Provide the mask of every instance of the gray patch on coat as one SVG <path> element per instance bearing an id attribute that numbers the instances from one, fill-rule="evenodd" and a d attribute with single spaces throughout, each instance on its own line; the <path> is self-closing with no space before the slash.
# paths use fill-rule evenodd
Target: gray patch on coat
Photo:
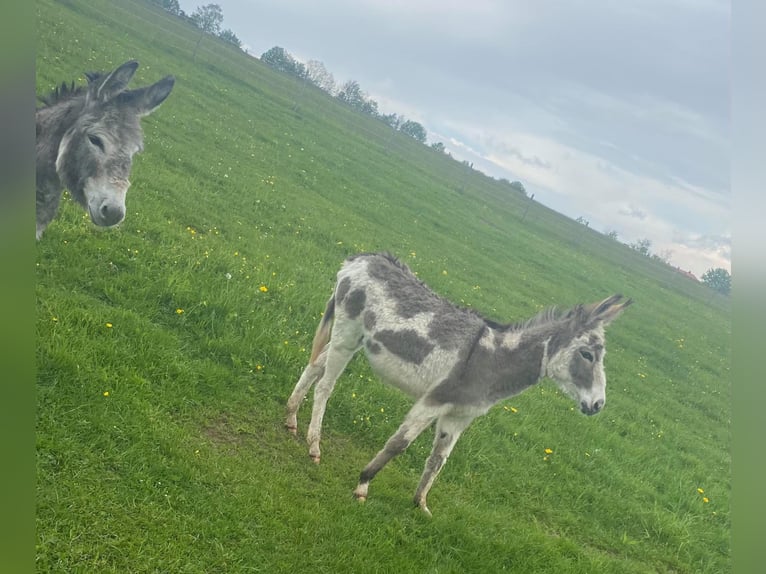
<path id="1" fill-rule="evenodd" d="M 372 331 L 376 325 L 377 319 L 376 314 L 372 311 L 367 310 L 364 314 L 363 319 L 364 328 L 368 331 Z"/>
<path id="2" fill-rule="evenodd" d="M 382 349 L 381 345 L 377 343 L 372 340 L 368 339 L 366 342 L 366 347 L 367 351 L 371 354 L 379 354 L 382 350 Z"/>
<path id="3" fill-rule="evenodd" d="M 466 341 L 473 340 L 478 332 L 483 328 L 484 322 L 476 316 L 468 312 L 464 312 L 453 308 L 452 312 L 442 313 L 437 313 L 433 318 L 429 325 L 428 337 L 437 343 L 438 346 L 446 350 L 454 350 L 459 348 L 464 345 Z"/>
<path id="4" fill-rule="evenodd" d="M 351 279 L 348 277 L 344 277 L 338 284 L 335 297 L 338 304 L 342 303 L 351 286 Z"/>
<path id="5" fill-rule="evenodd" d="M 523 337 L 518 346 L 512 349 L 505 348 L 487 349 L 476 341 L 466 361 L 459 361 L 447 377 L 429 393 L 428 401 L 433 404 L 486 405 L 519 393 L 539 380 L 543 356 L 545 351 L 544 340 L 538 337 L 528 338 Z"/>
<path id="6" fill-rule="evenodd" d="M 437 312 L 448 309 L 454 309 L 454 307 L 431 291 L 428 287 L 419 280 L 406 265 L 392 258 L 383 256 L 371 257 L 368 267 L 368 271 L 371 277 L 381 282 L 386 288 L 388 294 L 396 303 L 396 314 L 402 318 L 410 318 L 419 313 L 428 312 Z"/>
<path id="7" fill-rule="evenodd" d="M 355 289 L 349 293 L 345 302 L 345 309 L 350 319 L 354 319 L 358 317 L 364 308 L 366 297 L 365 289 Z"/>
<path id="8" fill-rule="evenodd" d="M 409 329 L 401 331 L 385 330 L 380 331 L 374 335 L 374 339 L 379 342 L 390 352 L 405 361 L 420 365 L 435 347 L 430 341 L 420 336 L 416 331 Z"/>

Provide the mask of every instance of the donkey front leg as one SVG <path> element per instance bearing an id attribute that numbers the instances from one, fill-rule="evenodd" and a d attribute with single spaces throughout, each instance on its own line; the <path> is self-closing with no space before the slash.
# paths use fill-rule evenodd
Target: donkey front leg
<path id="1" fill-rule="evenodd" d="M 285 422 L 285 426 L 292 434 L 297 434 L 297 413 L 302 402 L 312 385 L 321 378 L 325 370 L 327 355 L 327 347 L 319 355 L 314 363 L 309 363 L 304 370 L 291 395 L 287 403 L 287 414 Z"/>
<path id="2" fill-rule="evenodd" d="M 427 504 L 427 495 L 435 480 L 444 465 L 459 437 L 468 425 L 472 422 L 472 418 L 444 415 L 438 419 L 432 451 L 427 460 L 424 471 L 414 497 L 414 503 L 429 516 L 432 516 Z"/>
<path id="3" fill-rule="evenodd" d="M 321 428 L 327 402 L 338 378 L 345 368 L 357 349 L 353 348 L 343 348 L 331 343 L 327 352 L 327 357 L 325 363 L 324 373 L 315 387 L 311 419 L 307 434 L 307 441 L 309 445 L 309 455 L 315 463 L 319 464 L 321 455 L 319 446 L 321 434 Z"/>
<path id="4" fill-rule="evenodd" d="M 411 409 L 395 434 L 390 437 L 383 448 L 364 469 L 361 473 L 358 485 L 354 491 L 354 496 L 363 503 L 367 499 L 369 483 L 378 472 L 393 458 L 405 450 L 432 422 L 439 414 L 435 408 L 425 406 L 423 402 L 419 401 Z"/>

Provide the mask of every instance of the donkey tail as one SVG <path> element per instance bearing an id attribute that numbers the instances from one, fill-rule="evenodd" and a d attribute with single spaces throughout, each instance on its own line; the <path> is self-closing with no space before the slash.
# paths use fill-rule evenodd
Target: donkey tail
<path id="1" fill-rule="evenodd" d="M 324 314 L 317 329 L 313 340 L 310 364 L 315 365 L 318 357 L 327 345 L 330 339 L 330 334 L 331 326 L 335 313 L 335 298 L 334 294 L 329 300 L 326 306 Z"/>

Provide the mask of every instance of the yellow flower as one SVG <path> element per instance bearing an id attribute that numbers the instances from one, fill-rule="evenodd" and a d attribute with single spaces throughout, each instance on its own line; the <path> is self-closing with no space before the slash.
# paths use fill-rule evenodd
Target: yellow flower
<path id="1" fill-rule="evenodd" d="M 184 313 L 184 310 L 180 308 L 177 308 L 176 310 L 176 314 L 180 315 Z"/>
<path id="2" fill-rule="evenodd" d="M 108 397 L 110 393 L 108 392 L 110 391 L 104 391 L 103 394 L 104 397 Z"/>
<path id="3" fill-rule="evenodd" d="M 510 411 L 514 413 L 517 413 L 518 411 L 518 409 L 512 406 L 511 408 L 510 406 Z"/>
<path id="4" fill-rule="evenodd" d="M 703 497 L 703 499 L 702 499 L 704 503 L 708 503 L 709 501 L 708 497 Z"/>
<path id="5" fill-rule="evenodd" d="M 705 491 L 701 488 L 697 488 L 697 492 L 701 494 L 705 493 L 703 492 Z"/>
<path id="6" fill-rule="evenodd" d="M 553 453 L 553 450 L 549 448 L 545 448 L 544 451 L 545 453 L 549 455 Z"/>
<path id="7" fill-rule="evenodd" d="M 112 323 L 108 322 L 106 324 L 105 322 L 105 326 L 108 328 L 112 328 L 113 327 Z"/>
<path id="8" fill-rule="evenodd" d="M 261 285 L 259 288 L 259 291 L 264 292 L 264 293 L 268 291 L 268 289 L 265 285 Z"/>

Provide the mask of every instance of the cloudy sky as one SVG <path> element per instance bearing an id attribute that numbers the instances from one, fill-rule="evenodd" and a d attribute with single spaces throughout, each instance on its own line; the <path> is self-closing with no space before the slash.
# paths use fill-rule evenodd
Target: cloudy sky
<path id="1" fill-rule="evenodd" d="M 429 142 L 442 141 L 451 154 L 494 177 L 521 181 L 536 200 L 571 217 L 583 217 L 598 231 L 615 231 L 625 244 L 649 238 L 652 252 L 699 276 L 714 266 L 731 270 L 731 232 L 729 75 L 730 3 L 723 0 L 322 0 L 180 0 L 181 8 L 190 15 L 199 5 L 215 2 L 223 8 L 224 27 L 233 30 L 251 54 L 259 56 L 274 45 L 283 47 L 300 61 L 321 60 L 339 83 L 355 79 L 385 114 L 396 112 L 425 126 Z"/>

